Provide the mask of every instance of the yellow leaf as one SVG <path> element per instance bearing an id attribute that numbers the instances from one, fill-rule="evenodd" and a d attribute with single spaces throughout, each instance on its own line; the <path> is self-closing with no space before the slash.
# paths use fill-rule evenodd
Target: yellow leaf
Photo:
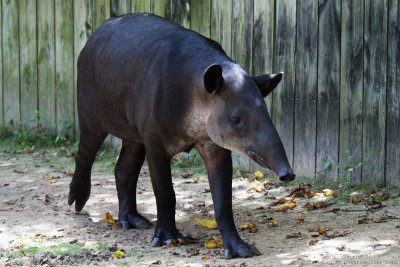
<path id="1" fill-rule="evenodd" d="M 202 258 L 202 260 L 206 260 L 210 259 L 210 255 L 206 254 L 208 255 L 204 255 Z"/>
<path id="2" fill-rule="evenodd" d="M 118 222 L 115 221 L 109 212 L 107 212 L 103 218 L 102 220 L 109 224 L 110 224 L 117 228 L 117 229 L 121 229 L 121 227 Z"/>
<path id="3" fill-rule="evenodd" d="M 23 237 L 19 239 L 19 242 L 24 246 L 26 246 L 30 244 L 31 242 L 31 241 Z"/>
<path id="4" fill-rule="evenodd" d="M 301 217 L 297 219 L 296 222 L 296 223 L 300 223 L 298 224 L 303 223 L 304 223 L 305 219 L 305 217 Z"/>
<path id="5" fill-rule="evenodd" d="M 278 224 L 279 223 L 275 220 L 272 220 L 268 223 L 272 226 L 277 226 Z"/>
<path id="6" fill-rule="evenodd" d="M 325 196 L 335 196 L 337 193 L 335 191 L 328 189 L 324 189 L 323 191 Z"/>
<path id="7" fill-rule="evenodd" d="M 195 182 L 198 182 L 200 180 L 200 176 L 195 177 L 197 178 L 193 178 L 194 183 Z"/>
<path id="8" fill-rule="evenodd" d="M 261 179 L 264 178 L 264 175 L 261 171 L 257 170 L 254 172 L 254 174 L 257 179 Z"/>
<path id="9" fill-rule="evenodd" d="M 321 227 L 318 232 L 318 234 L 324 234 L 326 232 L 326 228 L 325 227 Z"/>
<path id="10" fill-rule="evenodd" d="M 264 187 L 260 186 L 252 186 L 252 189 L 257 192 L 259 192 L 259 193 L 264 191 L 266 189 Z"/>
<path id="11" fill-rule="evenodd" d="M 201 225 L 209 229 L 212 229 L 217 227 L 217 224 L 215 220 L 211 220 L 207 219 L 202 220 L 198 218 L 195 215 L 194 219 Z"/>
<path id="12" fill-rule="evenodd" d="M 116 251 L 112 256 L 117 259 L 124 257 L 124 252 L 119 250 L 120 251 Z"/>
<path id="13" fill-rule="evenodd" d="M 319 193 L 314 194 L 318 197 L 324 197 L 324 194 L 320 193 Z"/>
<path id="14" fill-rule="evenodd" d="M 307 204 L 302 207 L 305 208 L 307 209 L 312 207 L 313 206 L 309 201 Z"/>
<path id="15" fill-rule="evenodd" d="M 249 229 L 255 228 L 256 226 L 254 223 L 250 222 L 245 222 L 240 229 L 240 230 Z"/>
<path id="16" fill-rule="evenodd" d="M 297 205 L 296 201 L 292 200 L 290 200 L 278 207 L 276 211 L 279 211 L 290 210 L 294 209 Z"/>
<path id="17" fill-rule="evenodd" d="M 58 182 L 55 180 L 51 180 L 50 182 L 51 184 L 56 183 Z"/>
<path id="18" fill-rule="evenodd" d="M 168 242 L 168 246 L 173 247 L 177 247 L 181 246 L 184 242 L 182 239 L 178 238 L 178 239 L 173 241 L 169 243 Z"/>
<path id="19" fill-rule="evenodd" d="M 50 180 L 54 178 L 54 176 L 52 175 L 48 176 L 45 176 L 44 179 L 46 180 Z"/>
<path id="20" fill-rule="evenodd" d="M 221 247 L 223 242 L 222 241 L 222 240 L 214 235 L 212 235 L 212 238 L 206 241 L 205 246 L 207 248 L 214 248 Z"/>

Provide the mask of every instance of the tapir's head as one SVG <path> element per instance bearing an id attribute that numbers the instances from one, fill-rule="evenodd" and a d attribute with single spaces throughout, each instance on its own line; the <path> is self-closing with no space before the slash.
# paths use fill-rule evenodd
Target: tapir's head
<path id="1" fill-rule="evenodd" d="M 217 64 L 210 65 L 204 73 L 204 86 L 207 92 L 212 95 L 210 103 L 208 107 L 207 128 L 208 135 L 217 144 L 227 149 L 243 154 L 247 155 L 263 167 L 267 167 L 274 171 L 283 182 L 292 181 L 295 177 L 289 163 L 281 141 L 268 113 L 267 108 L 263 100 L 277 85 L 282 80 L 282 73 L 276 74 L 251 77 L 238 65 L 234 63 L 230 63 L 222 66 Z"/>

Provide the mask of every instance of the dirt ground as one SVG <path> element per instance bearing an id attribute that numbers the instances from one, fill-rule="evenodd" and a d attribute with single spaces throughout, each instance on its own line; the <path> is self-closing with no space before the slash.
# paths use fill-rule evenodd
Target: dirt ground
<path id="1" fill-rule="evenodd" d="M 177 226 L 184 235 L 191 237 L 193 243 L 184 246 L 153 248 L 150 244 L 154 229 L 142 230 L 120 230 L 101 220 L 107 211 L 116 219 L 119 210 L 113 173 L 114 160 L 99 160 L 95 164 L 92 176 L 92 194 L 83 211 L 77 214 L 67 203 L 68 187 L 74 167 L 73 158 L 42 150 L 38 152 L 11 153 L 6 151 L 0 152 L 0 266 L 72 266 L 152 266 L 289 266 L 400 266 L 400 192 L 392 189 L 387 196 L 382 195 L 385 191 L 377 191 L 376 198 L 380 196 L 383 200 L 374 206 L 367 206 L 368 199 L 355 204 L 342 202 L 339 197 L 316 197 L 315 192 L 322 192 L 321 188 L 310 187 L 315 197 L 293 198 L 297 205 L 294 209 L 281 212 L 274 211 L 281 205 L 271 205 L 281 198 L 292 199 L 289 194 L 293 187 L 271 181 L 261 193 L 250 189 L 256 184 L 246 179 L 233 179 L 233 201 L 235 222 L 238 229 L 246 222 L 254 222 L 258 230 L 244 230 L 239 233 L 244 240 L 255 244 L 263 255 L 254 258 L 224 260 L 222 248 L 208 249 L 203 246 L 212 235 L 220 236 L 217 229 L 208 230 L 194 221 L 194 216 L 203 219 L 213 219 L 213 208 L 206 175 L 201 175 L 198 182 L 193 177 L 184 179 L 179 175 L 184 170 L 174 170 L 174 186 L 177 197 L 177 209 L 176 216 Z M 137 191 L 139 212 L 155 223 L 156 218 L 155 201 L 146 165 L 142 171 Z M 124 250 L 124 257 L 117 259 L 112 256 L 116 251 Z M 318 207 L 317 202 L 330 203 L 327 207 Z M 316 209 L 304 207 L 309 201 Z M 295 222 L 304 216 L 304 223 Z M 308 228 L 317 228 L 310 232 Z"/>

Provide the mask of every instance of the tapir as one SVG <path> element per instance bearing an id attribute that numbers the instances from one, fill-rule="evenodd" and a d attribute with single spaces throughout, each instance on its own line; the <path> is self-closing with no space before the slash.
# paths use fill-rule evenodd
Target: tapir
<path id="1" fill-rule="evenodd" d="M 111 134 L 122 139 L 122 148 L 115 169 L 115 175 L 119 204 L 119 222 L 123 228 L 148 228 L 153 225 L 136 210 L 136 188 L 139 174 L 146 155 L 157 206 L 157 222 L 152 242 L 153 247 L 175 242 L 186 242 L 185 237 L 177 230 L 175 219 L 176 200 L 171 177 L 171 158 L 178 153 L 195 149 L 205 162 L 214 206 L 215 216 L 223 243 L 225 258 L 261 255 L 258 250 L 241 239 L 235 227 L 232 210 L 232 151 L 248 156 L 263 167 L 268 167 L 284 182 L 290 181 L 295 178 L 279 136 L 271 120 L 263 99 L 275 88 L 282 78 L 282 73 L 251 77 L 241 66 L 230 59 L 218 43 L 197 33 L 165 19 L 151 14 L 129 14 L 109 19 L 93 33 L 78 57 L 77 99 L 80 134 L 79 150 L 76 156 L 76 166 L 68 197 L 68 205 L 75 203 L 75 210 L 80 212 L 89 198 L 91 186 L 91 169 L 97 153 L 107 135 Z"/>

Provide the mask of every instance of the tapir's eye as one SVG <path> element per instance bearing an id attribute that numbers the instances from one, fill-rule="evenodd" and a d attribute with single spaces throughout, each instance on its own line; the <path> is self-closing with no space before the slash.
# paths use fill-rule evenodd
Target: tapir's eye
<path id="1" fill-rule="evenodd" d="M 238 125 L 236 124 L 240 124 L 241 121 L 239 117 L 237 116 L 232 116 L 232 120 L 233 124 Z"/>

